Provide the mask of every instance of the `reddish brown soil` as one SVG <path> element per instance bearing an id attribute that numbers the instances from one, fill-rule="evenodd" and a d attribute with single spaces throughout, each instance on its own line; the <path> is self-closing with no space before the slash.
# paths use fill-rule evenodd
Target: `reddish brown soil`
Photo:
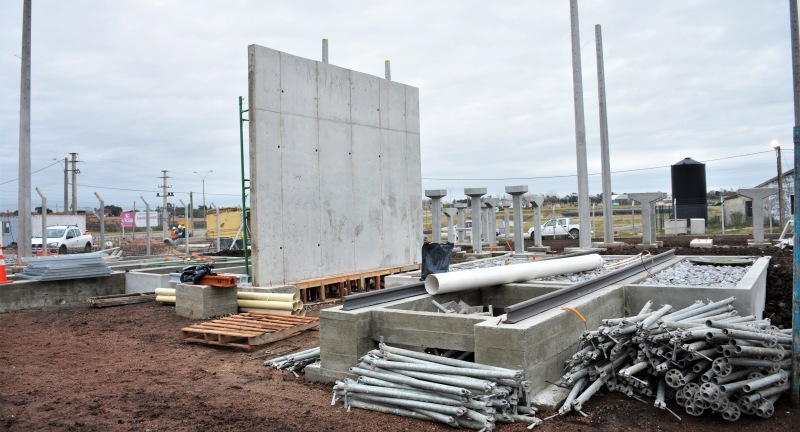
<path id="1" fill-rule="evenodd" d="M 308 384 L 288 373 L 261 365 L 265 359 L 318 345 L 318 331 L 309 331 L 250 353 L 181 342 L 180 329 L 193 321 L 176 316 L 172 307 L 152 303 L 97 309 L 80 304 L 0 314 L 0 424 L 0 431 L 58 430 L 93 431 L 123 430 L 150 431 L 239 431 L 248 430 L 289 431 L 438 431 L 453 430 L 446 426 L 354 409 L 350 414 L 339 405 L 330 407 L 331 385 Z M 589 418 L 573 414 L 550 419 L 534 430 L 557 431 L 604 431 L 608 430 L 651 431 L 720 431 L 758 429 L 764 431 L 795 431 L 800 421 L 800 410 L 783 397 L 777 404 L 774 418 L 744 417 L 733 425 L 710 413 L 697 418 L 678 410 L 683 422 L 661 409 L 603 390 L 583 407 Z M 791 253 L 768 249 L 776 265 L 770 266 L 768 297 L 771 303 L 791 291 Z M 500 431 L 526 431 L 525 424 L 497 425 Z M 756 254 L 752 250 L 732 249 L 731 255 Z M 540 413 L 542 419 L 553 413 Z M 681 408 L 671 403 L 673 411 Z"/>

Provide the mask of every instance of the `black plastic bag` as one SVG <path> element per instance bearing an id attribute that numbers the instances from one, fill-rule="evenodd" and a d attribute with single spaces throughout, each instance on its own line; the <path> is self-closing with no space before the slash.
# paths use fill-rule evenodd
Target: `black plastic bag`
<path id="1" fill-rule="evenodd" d="M 179 280 L 183 283 L 188 283 L 195 284 L 197 280 L 206 275 L 217 275 L 212 270 L 213 265 L 209 264 L 202 264 L 204 265 L 192 266 L 188 266 L 182 269 L 182 273 Z"/>
<path id="2" fill-rule="evenodd" d="M 448 272 L 451 254 L 455 244 L 447 242 L 445 243 L 424 243 L 422 247 L 422 274 L 420 280 L 424 281 L 428 275 L 432 274 Z"/>

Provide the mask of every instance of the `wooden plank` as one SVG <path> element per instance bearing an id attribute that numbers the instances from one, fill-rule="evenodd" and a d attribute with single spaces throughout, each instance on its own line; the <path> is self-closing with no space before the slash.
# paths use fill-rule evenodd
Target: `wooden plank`
<path id="1" fill-rule="evenodd" d="M 319 326 L 319 322 L 314 322 L 300 325 L 287 329 L 255 337 L 249 340 L 248 343 L 252 345 L 259 345 L 273 342 L 284 339 L 295 333 L 312 328 L 313 327 Z"/>

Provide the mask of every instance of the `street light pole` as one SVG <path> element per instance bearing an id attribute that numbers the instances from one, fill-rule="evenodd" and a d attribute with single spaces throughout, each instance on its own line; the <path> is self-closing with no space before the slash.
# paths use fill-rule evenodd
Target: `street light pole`
<path id="1" fill-rule="evenodd" d="M 784 203 L 783 182 L 782 169 L 781 148 L 777 140 L 773 139 L 771 143 L 772 147 L 776 150 L 777 162 L 778 197 L 779 199 L 779 218 L 781 227 L 785 226 L 784 213 Z"/>
<path id="2" fill-rule="evenodd" d="M 209 170 L 204 174 L 202 175 L 196 171 L 194 173 L 201 177 L 202 181 L 202 192 L 203 198 L 204 216 L 204 220 L 205 238 L 207 238 L 207 210 L 205 196 L 205 189 L 204 184 L 206 176 L 212 172 L 213 172 L 213 170 Z"/>

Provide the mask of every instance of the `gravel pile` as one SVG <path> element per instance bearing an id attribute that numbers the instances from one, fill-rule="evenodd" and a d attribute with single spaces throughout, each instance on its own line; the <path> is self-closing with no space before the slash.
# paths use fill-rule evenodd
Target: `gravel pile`
<path id="1" fill-rule="evenodd" d="M 685 260 L 679 263 L 645 279 L 641 284 L 648 285 L 670 285 L 693 286 L 724 287 L 734 287 L 741 279 L 751 266 L 726 266 L 698 265 Z"/>

